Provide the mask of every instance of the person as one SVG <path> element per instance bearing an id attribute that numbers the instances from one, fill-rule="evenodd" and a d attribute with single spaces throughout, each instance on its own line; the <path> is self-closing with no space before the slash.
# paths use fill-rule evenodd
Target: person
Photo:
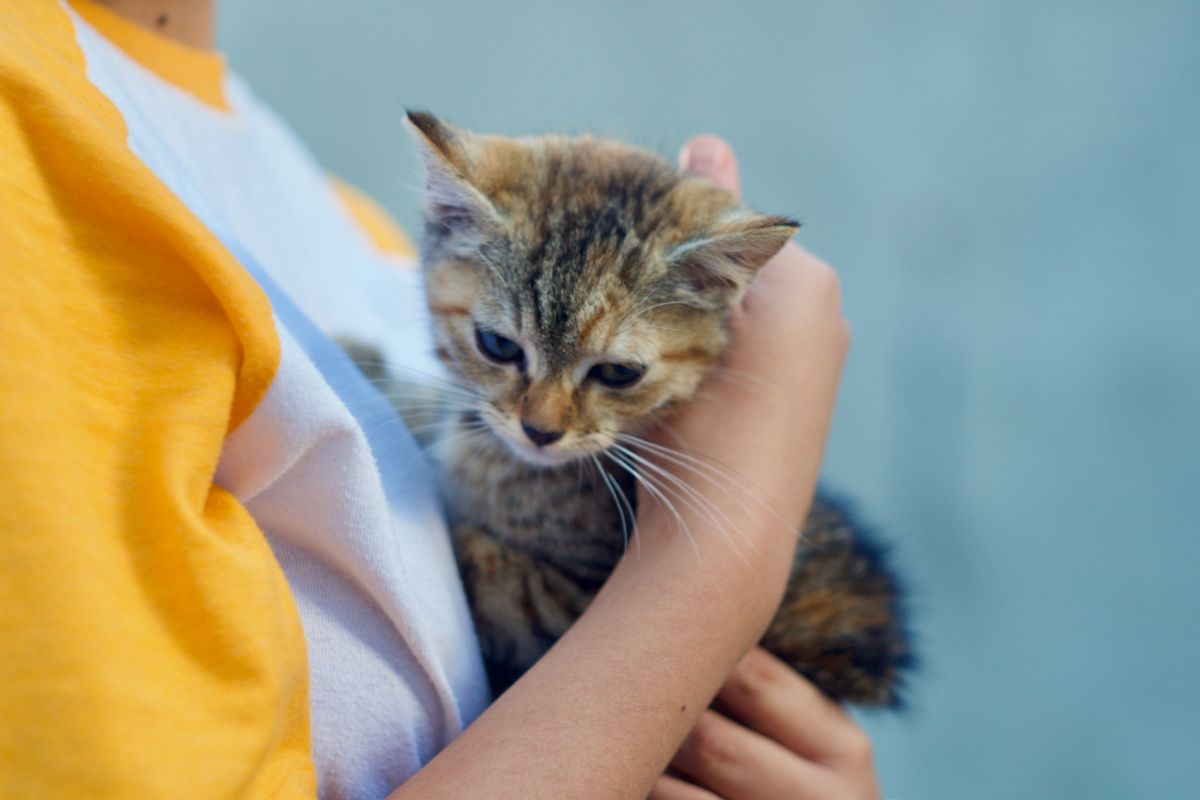
<path id="1" fill-rule="evenodd" d="M 812 495 L 849 336 L 832 270 L 793 244 L 764 269 L 733 316 L 730 367 L 776 386 L 764 393 L 739 382 L 715 382 L 674 427 L 689 449 L 736 469 L 765 492 L 773 508 L 723 508 L 742 531 L 744 559 L 699 559 L 652 503 L 641 504 L 639 555 L 624 559 L 582 619 L 522 680 L 491 703 L 431 479 L 411 438 L 328 338 L 341 332 L 381 343 L 390 359 L 421 365 L 419 308 L 410 246 L 369 200 L 325 176 L 290 132 L 214 54 L 212 0 L 10 0 L 0 11 L 0 259 L 3 265 L 0 472 L 6 487 L 0 544 L 0 772 L 4 795 L 26 797 L 439 797 L 877 798 L 869 740 L 847 715 L 772 656 L 753 648 L 781 595 L 798 528 Z M 701 135 L 684 146 L 681 167 L 738 192 L 737 163 L 724 141 Z M 720 548 L 720 533 L 700 516 L 686 519 L 700 547 Z"/>

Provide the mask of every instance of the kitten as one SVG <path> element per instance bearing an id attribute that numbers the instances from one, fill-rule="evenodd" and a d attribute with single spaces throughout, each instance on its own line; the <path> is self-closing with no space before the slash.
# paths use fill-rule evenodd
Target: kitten
<path id="1" fill-rule="evenodd" d="M 707 181 L 679 175 L 657 155 L 621 143 L 554 137 L 507 139 L 458 130 L 425 112 L 407 116 L 426 162 L 425 226 L 421 254 L 437 355 L 455 378 L 439 402 L 438 420 L 424 438 L 442 470 L 455 549 L 493 687 L 498 694 L 528 669 L 581 614 L 624 552 L 632 532 L 637 479 L 660 503 L 693 504 L 720 525 L 719 511 L 708 498 L 719 492 L 754 503 L 753 491 L 714 462 L 645 440 L 640 435 L 690 399 L 717 365 L 727 340 L 725 316 L 760 266 L 779 251 L 799 227 L 788 218 L 758 214 Z M 762 642 L 838 701 L 895 706 L 904 671 L 912 662 L 896 579 L 887 570 L 881 553 L 839 503 L 819 494 L 804 527 L 786 597 Z M 430 409 L 427 395 L 414 407 L 403 390 L 396 405 L 411 418 Z M 360 354 L 359 364 L 378 369 Z"/>

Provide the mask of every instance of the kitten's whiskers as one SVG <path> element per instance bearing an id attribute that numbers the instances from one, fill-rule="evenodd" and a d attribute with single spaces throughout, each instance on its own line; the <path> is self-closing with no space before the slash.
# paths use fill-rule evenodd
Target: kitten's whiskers
<path id="1" fill-rule="evenodd" d="M 732 484 L 745 498 L 750 500 L 780 523 L 790 532 L 794 532 L 794 525 L 784 518 L 773 505 L 763 498 L 755 486 L 745 478 L 729 468 L 713 460 L 688 451 L 659 444 L 631 434 L 619 433 L 615 437 L 618 441 L 646 450 L 649 454 L 687 470 L 717 488 L 727 493 L 731 491 L 727 484 Z"/>
<path id="2" fill-rule="evenodd" d="M 650 494 L 658 502 L 674 517 L 687 538 L 697 559 L 700 560 L 700 550 L 685 521 L 673 502 L 653 480 L 648 476 L 639 472 L 635 467 L 625 461 L 618 452 L 606 451 L 605 455 L 622 469 L 630 474 L 636 482 L 641 484 Z"/>
<path id="3" fill-rule="evenodd" d="M 616 506 L 621 525 L 623 538 L 623 552 L 627 552 L 630 535 L 629 525 L 626 520 L 626 507 L 629 511 L 629 517 L 634 527 L 634 532 L 636 536 L 636 517 L 628 500 L 619 486 L 614 486 L 614 480 L 605 470 L 595 454 L 590 454 L 588 458 L 595 468 L 599 476 L 611 495 Z M 636 545 L 640 557 L 640 540 Z"/>
<path id="4" fill-rule="evenodd" d="M 744 559 L 744 556 L 730 530 L 734 525 L 733 520 L 718 506 L 685 481 L 664 468 L 620 445 L 614 445 L 614 450 L 640 466 L 639 474 L 648 479 L 652 477 L 641 470 L 645 469 L 657 476 L 664 491 L 673 489 L 676 497 L 682 501 L 689 502 L 706 516 L 722 535 L 737 556 Z"/>

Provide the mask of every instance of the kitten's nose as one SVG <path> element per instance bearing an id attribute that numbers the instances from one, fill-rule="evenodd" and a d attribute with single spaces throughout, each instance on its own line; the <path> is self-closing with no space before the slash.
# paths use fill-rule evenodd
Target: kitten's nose
<path id="1" fill-rule="evenodd" d="M 530 440 L 539 447 L 543 447 L 561 439 L 563 435 L 563 431 L 543 431 L 533 427 L 527 423 L 522 422 L 522 429 Z"/>

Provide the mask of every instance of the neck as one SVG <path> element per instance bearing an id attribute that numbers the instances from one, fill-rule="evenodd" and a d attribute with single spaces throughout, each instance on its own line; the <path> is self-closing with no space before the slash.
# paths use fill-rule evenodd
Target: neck
<path id="1" fill-rule="evenodd" d="M 185 46 L 205 50 L 215 50 L 215 0 L 95 0 L 100 4 L 135 24 L 157 33 Z"/>

